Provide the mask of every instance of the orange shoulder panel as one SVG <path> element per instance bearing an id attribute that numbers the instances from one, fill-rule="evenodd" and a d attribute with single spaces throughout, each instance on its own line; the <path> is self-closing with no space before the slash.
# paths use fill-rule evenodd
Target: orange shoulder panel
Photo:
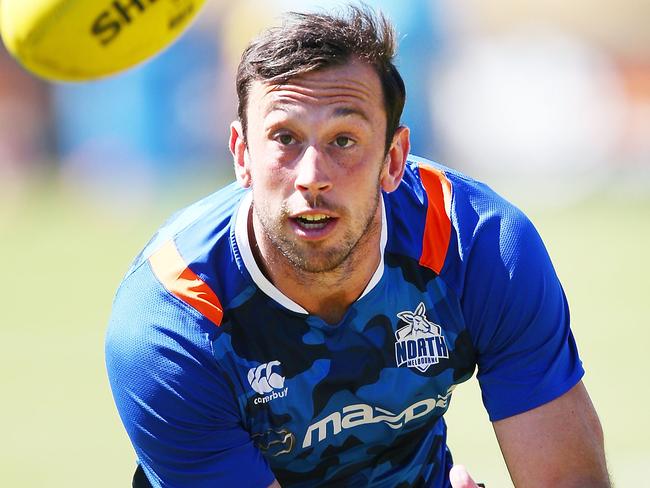
<path id="1" fill-rule="evenodd" d="M 148 259 L 154 274 L 157 278 L 169 292 L 198 311 L 219 327 L 223 317 L 223 308 L 218 298 L 211 288 L 186 265 L 174 242 L 169 240 Z"/>
<path id="2" fill-rule="evenodd" d="M 425 226 L 422 245 L 422 254 L 419 261 L 421 265 L 429 268 L 439 274 L 444 264 L 451 234 L 450 208 L 451 202 L 451 184 L 443 172 L 429 166 L 419 165 L 420 177 L 427 195 L 428 201 Z"/>

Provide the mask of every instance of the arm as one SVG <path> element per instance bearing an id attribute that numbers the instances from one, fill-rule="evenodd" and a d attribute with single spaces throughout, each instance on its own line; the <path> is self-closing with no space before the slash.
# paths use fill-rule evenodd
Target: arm
<path id="1" fill-rule="evenodd" d="M 465 313 L 477 352 L 478 376 L 484 401 L 512 478 L 516 487 L 596 487 L 609 486 L 603 451 L 603 435 L 597 416 L 581 380 L 583 369 L 571 330 L 568 306 L 564 293 L 540 237 L 528 219 L 520 213 L 504 207 L 500 218 L 487 218 L 475 233 L 468 261 L 465 282 L 473 285 L 466 287 L 464 301 Z"/>
<path id="2" fill-rule="evenodd" d="M 519 488 L 549 487 L 568 488 L 588 487 L 593 488 L 610 486 L 605 460 L 602 429 L 596 413 L 583 383 L 579 382 L 576 386 L 563 395 L 548 403 L 523 413 L 494 422 L 493 426 L 514 485 Z"/>

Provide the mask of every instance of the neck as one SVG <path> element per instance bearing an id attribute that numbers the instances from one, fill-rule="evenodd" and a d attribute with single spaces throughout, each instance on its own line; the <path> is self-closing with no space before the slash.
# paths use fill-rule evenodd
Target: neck
<path id="1" fill-rule="evenodd" d="M 249 215 L 248 230 L 249 241 L 256 261 L 260 269 L 271 283 L 286 296 L 301 306 L 311 314 L 318 316 L 328 323 L 333 324 L 340 322 L 350 305 L 360 297 L 374 274 L 381 260 L 380 249 L 382 218 L 382 209 L 380 204 L 372 223 L 345 260 L 332 270 L 321 272 L 311 272 L 300 269 L 287 259 L 268 239 L 252 211 Z"/>

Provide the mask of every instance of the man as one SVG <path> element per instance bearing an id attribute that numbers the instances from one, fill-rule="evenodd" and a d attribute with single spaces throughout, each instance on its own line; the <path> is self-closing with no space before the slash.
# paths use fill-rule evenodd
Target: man
<path id="1" fill-rule="evenodd" d="M 244 52 L 237 76 L 239 119 L 231 125 L 230 145 L 238 181 L 177 214 L 158 233 L 132 265 L 117 294 L 107 340 L 107 364 L 115 401 L 139 460 L 135 485 L 161 487 L 276 486 L 477 487 L 462 467 L 452 468 L 443 417 L 455 386 L 471 377 L 476 366 L 485 404 L 516 487 L 608 487 L 600 424 L 581 380 L 583 371 L 570 330 L 565 297 L 539 236 L 524 215 L 485 186 L 449 169 L 409 155 L 409 129 L 398 124 L 405 98 L 403 82 L 393 64 L 394 36 L 389 22 L 363 9 L 350 8 L 347 15 L 295 14 L 288 23 L 257 38 Z"/>

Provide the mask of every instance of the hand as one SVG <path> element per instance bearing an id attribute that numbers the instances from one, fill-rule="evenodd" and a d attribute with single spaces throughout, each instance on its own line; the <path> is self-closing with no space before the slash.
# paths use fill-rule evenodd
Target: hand
<path id="1" fill-rule="evenodd" d="M 483 486 L 482 484 L 478 485 L 473 480 L 464 466 L 460 465 L 454 465 L 451 469 L 449 475 L 450 481 L 453 488 L 478 488 L 479 486 Z"/>

